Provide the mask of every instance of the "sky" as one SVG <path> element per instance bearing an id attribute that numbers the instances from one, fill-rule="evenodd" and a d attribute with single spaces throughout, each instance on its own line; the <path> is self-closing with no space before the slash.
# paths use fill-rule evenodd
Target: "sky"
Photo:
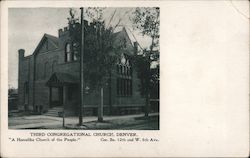
<path id="1" fill-rule="evenodd" d="M 69 8 L 10 8 L 8 14 L 9 12 L 8 25 L 8 44 L 9 57 L 8 61 L 9 71 L 8 75 L 9 81 L 9 87 L 13 87 L 17 88 L 18 74 L 18 49 L 25 49 L 25 56 L 32 54 L 42 37 L 45 33 L 53 35 L 58 37 L 58 29 L 66 27 L 68 22 L 67 18 L 69 17 Z M 134 8 L 105 8 L 103 17 L 106 23 L 109 23 L 111 17 L 115 11 L 115 14 L 109 25 L 116 25 L 120 18 L 122 19 L 117 30 L 118 30 L 125 26 L 130 37 L 133 41 L 137 40 L 143 48 L 147 48 L 150 42 L 149 38 L 141 35 L 138 31 L 134 30 L 132 26 L 132 23 L 129 18 L 133 12 Z M 80 13 L 80 9 L 74 8 L 76 12 L 76 17 L 79 17 Z M 130 33 L 133 32 L 134 36 Z M 87 17 L 86 20 L 90 20 Z"/>
<path id="2" fill-rule="evenodd" d="M 8 60 L 9 74 L 8 72 L 9 87 L 17 87 L 18 71 L 18 54 L 17 52 L 19 48 L 25 49 L 25 56 L 32 54 L 42 37 L 45 33 L 53 35 L 58 37 L 58 29 L 63 28 L 67 25 L 67 19 L 69 16 L 69 8 L 9 8 L 8 29 L 8 52 L 9 56 Z M 116 9 L 116 13 L 110 25 L 116 24 L 118 20 L 122 17 L 121 26 L 126 26 L 127 30 L 131 39 L 135 40 L 130 31 L 132 31 L 140 45 L 144 48 L 148 47 L 150 43 L 150 39 L 148 37 L 142 36 L 135 30 L 133 30 L 131 21 L 129 19 L 131 15 L 134 8 L 107 8 L 104 12 L 104 17 L 105 21 L 109 21 L 111 16 Z M 235 15 L 239 16 L 239 18 L 245 19 L 244 15 L 248 15 L 248 8 L 245 3 L 233 1 L 233 2 L 228 1 L 226 2 L 221 2 L 221 5 L 225 7 L 220 10 L 216 12 L 212 12 L 206 17 L 209 18 L 213 17 L 216 20 L 215 16 L 219 15 L 229 19 L 234 18 Z M 192 19 L 184 18 L 179 20 L 184 24 L 182 29 L 186 29 L 185 24 L 192 22 L 194 27 L 196 21 L 193 20 L 196 18 L 198 18 L 200 13 L 195 13 L 193 16 L 191 11 L 186 15 L 192 17 Z M 182 16 L 181 9 L 183 9 L 181 3 L 174 5 L 171 9 L 171 1 L 166 10 L 173 11 L 177 10 L 176 16 L 181 16 Z M 161 30 L 166 30 L 166 26 L 171 26 L 171 20 L 174 16 L 170 14 L 164 16 L 167 22 L 165 23 L 161 23 Z M 206 18 L 201 19 L 197 20 L 200 29 L 204 27 L 202 26 L 206 23 Z M 202 35 L 196 30 L 192 36 L 196 37 Z M 80 15 L 80 9 L 74 8 L 77 13 L 76 17 Z M 182 33 L 178 36 L 172 38 L 174 39 L 181 39 Z M 175 33 L 168 34 L 168 39 L 172 39 L 171 35 Z M 205 34 L 203 39 L 206 40 L 208 35 L 209 34 Z M 200 8 L 208 7 L 210 5 L 204 5 Z M 220 5 L 216 4 L 212 4 L 217 7 Z M 214 24 L 220 26 L 218 22 Z M 177 34 L 180 29 L 179 30 L 175 30 Z M 203 41 L 196 39 L 202 43 Z M 163 17 L 162 12 L 161 13 L 161 17 Z M 196 2 L 195 5 L 199 5 Z M 220 30 L 223 32 L 225 30 Z"/>

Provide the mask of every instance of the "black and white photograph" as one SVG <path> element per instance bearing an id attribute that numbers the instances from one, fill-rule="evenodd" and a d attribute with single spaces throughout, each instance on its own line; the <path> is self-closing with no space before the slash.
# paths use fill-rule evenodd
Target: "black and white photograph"
<path id="1" fill-rule="evenodd" d="M 86 0 L 50 0 L 37 0 L 33 1 L 13 0 L 0 1 L 0 68 L 1 74 L 0 81 L 0 157 L 8 158 L 25 157 L 133 157 L 249 157 L 249 89 L 249 49 L 250 34 L 249 11 L 250 0 L 217 0 L 213 1 L 201 0 Z"/>
<path id="2" fill-rule="evenodd" d="M 121 130 L 159 130 L 160 100 L 159 102 L 160 68 L 160 7 L 136 7 L 130 8 L 116 7 L 48 8 L 8 8 L 8 67 L 8 129 L 75 129 L 98 130 L 102 129 Z"/>

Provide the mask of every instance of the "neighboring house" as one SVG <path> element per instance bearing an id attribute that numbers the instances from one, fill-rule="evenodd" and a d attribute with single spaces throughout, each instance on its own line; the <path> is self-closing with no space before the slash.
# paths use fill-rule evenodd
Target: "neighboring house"
<path id="1" fill-rule="evenodd" d="M 19 110 L 28 110 L 42 113 L 59 107 L 63 107 L 74 114 L 77 114 L 79 110 L 80 98 L 80 63 L 78 57 L 71 47 L 72 43 L 69 32 L 69 27 L 65 27 L 64 30 L 60 29 L 59 28 L 58 37 L 46 34 L 42 38 L 32 55 L 24 56 L 25 51 L 23 49 L 19 49 L 18 94 Z M 119 114 L 132 113 L 142 111 L 146 99 L 142 97 L 139 91 L 139 80 L 137 77 L 136 71 L 126 57 L 128 55 L 133 55 L 137 49 L 137 44 L 132 42 L 131 41 L 125 28 L 114 34 L 118 42 L 123 42 L 126 51 L 120 52 L 121 56 L 121 60 L 112 71 L 109 77 L 109 81 L 104 88 L 104 114 Z M 86 87 L 86 89 L 90 88 L 90 93 L 85 95 L 83 110 L 84 115 L 97 115 L 97 108 L 100 103 L 100 92 L 96 90 L 92 90 L 91 87 Z M 85 21 L 87 28 L 93 26 Z"/>

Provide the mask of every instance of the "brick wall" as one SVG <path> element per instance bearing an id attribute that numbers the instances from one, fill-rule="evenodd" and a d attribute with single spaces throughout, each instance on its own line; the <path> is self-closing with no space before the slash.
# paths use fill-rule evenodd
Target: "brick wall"
<path id="1" fill-rule="evenodd" d="M 34 106 L 34 108 L 42 106 L 45 111 L 49 109 L 49 87 L 45 84 L 54 72 L 66 73 L 71 75 L 79 79 L 79 71 L 80 65 L 79 61 L 65 62 L 65 55 L 64 51 L 66 43 L 70 41 L 69 34 L 67 30 L 58 32 L 60 32 L 57 49 L 48 39 L 47 46 L 42 46 L 35 54 L 28 57 L 24 57 L 24 53 L 19 52 L 19 76 L 18 85 L 19 95 L 18 99 L 19 105 L 19 109 L 24 109 L 24 92 L 25 94 L 24 86 L 25 82 L 29 82 L 29 97 L 28 108 L 32 111 Z M 114 68 L 111 75 L 111 84 L 104 85 L 104 102 L 105 112 L 106 114 L 110 106 L 115 107 L 113 108 L 120 107 L 143 106 L 146 98 L 142 98 L 139 91 L 139 80 L 137 77 L 136 71 L 134 69 L 132 76 L 132 96 L 117 96 L 117 78 L 116 69 Z M 90 91 L 91 93 L 86 95 L 84 100 L 85 108 L 92 109 L 92 112 L 96 113 L 96 109 L 100 103 L 100 90 L 95 90 L 91 89 Z M 67 108 L 71 106 L 77 111 L 80 103 L 80 91 L 79 87 L 72 93 L 77 96 L 72 101 L 66 100 Z M 129 40 L 125 30 L 119 34 L 117 42 L 121 41 L 120 38 L 124 38 L 129 41 L 126 52 L 127 53 L 133 54 L 134 49 L 133 46 Z M 117 53 L 123 53 L 122 51 Z M 56 62 L 58 64 L 52 64 Z M 42 42 L 46 42 L 46 40 Z"/>
<path id="2" fill-rule="evenodd" d="M 24 50 L 20 52 L 20 50 L 19 49 L 19 53 L 18 76 L 19 74 L 18 81 L 18 109 L 21 110 L 33 110 L 33 70 L 34 59 L 32 55 L 27 57 L 24 57 Z M 28 87 L 25 90 L 25 84 L 26 82 Z M 28 92 L 25 91 L 29 90 L 28 91 Z M 25 97 L 26 96 L 28 97 Z"/>

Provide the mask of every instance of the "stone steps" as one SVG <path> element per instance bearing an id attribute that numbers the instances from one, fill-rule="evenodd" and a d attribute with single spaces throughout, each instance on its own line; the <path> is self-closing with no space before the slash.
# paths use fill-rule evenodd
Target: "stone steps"
<path id="1" fill-rule="evenodd" d="M 53 108 L 48 110 L 48 112 L 43 115 L 47 116 L 62 117 L 63 113 L 63 107 L 55 107 Z M 74 116 L 75 114 L 73 110 L 70 110 L 68 108 L 65 112 L 65 116 Z"/>
<path id="2" fill-rule="evenodd" d="M 58 117 L 61 115 L 59 114 L 63 112 L 63 107 L 55 107 L 53 108 L 48 110 L 48 112 L 43 115 L 47 116 L 51 116 Z"/>

